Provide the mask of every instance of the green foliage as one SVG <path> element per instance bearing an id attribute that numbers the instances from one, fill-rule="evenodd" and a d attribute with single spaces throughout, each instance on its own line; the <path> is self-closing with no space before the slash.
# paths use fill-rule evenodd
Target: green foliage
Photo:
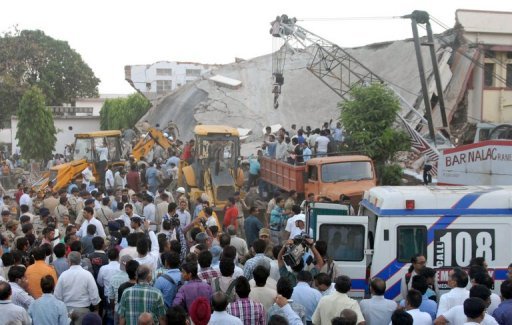
<path id="1" fill-rule="evenodd" d="M 379 169 L 399 151 L 410 149 L 410 140 L 408 135 L 404 132 L 396 128 L 395 122 L 397 113 L 400 109 L 400 103 L 391 90 L 380 84 L 376 83 L 366 87 L 360 87 L 354 88 L 351 92 L 352 99 L 344 102 L 340 103 L 341 113 L 341 120 L 346 132 L 350 138 L 351 150 L 361 152 L 373 159 Z"/>
<path id="2" fill-rule="evenodd" d="M 37 86 L 33 86 L 27 90 L 21 99 L 19 107 L 17 111 L 18 123 L 16 137 L 18 141 L 23 157 L 29 159 L 41 160 L 51 157 L 56 141 L 56 130 L 54 124 L 52 112 L 46 107 L 44 94 Z"/>
<path id="3" fill-rule="evenodd" d="M 403 173 L 402 167 L 400 165 L 396 164 L 391 164 L 387 165 L 384 165 L 380 167 L 378 173 L 380 176 L 380 185 L 401 185 L 401 181 Z"/>
<path id="4" fill-rule="evenodd" d="M 100 112 L 100 128 L 103 130 L 113 130 L 125 128 L 133 128 L 137 121 L 147 112 L 151 105 L 151 103 L 142 95 L 138 93 L 135 93 L 126 98 L 108 99 L 103 105 Z"/>
<path id="5" fill-rule="evenodd" d="M 45 96 L 47 106 L 58 106 L 64 103 L 72 103 L 77 97 L 96 97 L 98 93 L 97 87 L 100 81 L 78 53 L 70 47 L 67 42 L 53 39 L 39 30 L 25 30 L 4 34 L 0 39 L 0 89 L 0 109 L 4 114 L 0 114 L 0 119 L 8 119 L 16 112 L 23 94 L 34 85 L 38 86 Z"/>

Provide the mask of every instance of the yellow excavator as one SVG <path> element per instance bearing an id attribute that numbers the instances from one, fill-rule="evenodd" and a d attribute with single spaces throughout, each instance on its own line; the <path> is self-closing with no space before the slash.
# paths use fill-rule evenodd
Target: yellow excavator
<path id="1" fill-rule="evenodd" d="M 163 132 L 155 128 L 149 128 L 146 135 L 138 141 L 136 145 L 134 146 L 132 151 L 132 155 L 135 161 L 139 161 L 143 157 L 156 145 L 158 145 L 167 150 L 172 146 L 173 142 L 167 138 Z"/>
<path id="2" fill-rule="evenodd" d="M 228 198 L 236 192 L 242 189 L 244 181 L 244 175 L 240 163 L 240 139 L 238 130 L 232 127 L 220 125 L 197 125 L 194 129 L 195 138 L 194 151 L 192 158 L 189 162 L 181 161 L 179 168 L 178 179 L 178 185 L 184 187 L 190 199 L 194 200 L 201 196 L 205 192 L 216 210 L 222 210 L 227 202 Z"/>
<path id="3" fill-rule="evenodd" d="M 72 161 L 51 167 L 49 171 L 44 174 L 42 178 L 32 185 L 33 189 L 38 190 L 42 190 L 51 184 L 53 190 L 58 190 L 67 186 L 73 179 L 80 178 L 82 172 L 86 167 L 91 165 L 94 177 L 99 180 L 99 174 L 96 169 L 99 161 L 99 148 L 108 148 L 108 164 L 112 166 L 121 166 L 125 164 L 121 159 L 121 132 L 117 130 L 109 130 L 107 131 L 99 131 L 75 134 L 75 141 L 72 153 Z"/>
<path id="4" fill-rule="evenodd" d="M 51 183 L 53 190 L 58 190 L 67 186 L 74 179 L 81 178 L 81 173 L 87 166 L 91 166 L 92 172 L 98 182 L 100 178 L 97 169 L 99 161 L 99 148 L 108 148 L 108 165 L 113 168 L 124 166 L 126 161 L 122 158 L 121 133 L 119 130 L 109 130 L 107 131 L 99 131 L 75 134 L 75 142 L 73 147 L 72 158 L 70 162 L 51 167 L 49 171 L 44 174 L 42 178 L 32 185 L 34 190 L 43 190 Z M 147 135 L 140 140 L 135 146 L 132 151 L 132 155 L 137 162 L 143 157 L 156 145 L 162 146 L 166 151 L 173 143 L 166 138 L 162 131 L 154 128 L 149 128 Z"/>

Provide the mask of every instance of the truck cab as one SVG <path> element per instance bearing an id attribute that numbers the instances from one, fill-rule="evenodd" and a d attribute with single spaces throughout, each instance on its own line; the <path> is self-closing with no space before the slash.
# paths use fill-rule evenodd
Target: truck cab
<path id="1" fill-rule="evenodd" d="M 364 191 L 376 186 L 376 176 L 374 166 L 372 161 L 369 157 L 361 155 L 348 155 L 344 156 L 335 156 L 309 159 L 305 164 L 297 165 L 290 164 L 267 157 L 262 157 L 260 163 L 261 167 L 260 174 L 262 179 L 266 182 L 288 192 L 294 190 L 303 197 L 309 193 L 314 193 L 317 198 L 322 197 L 326 197 L 333 201 L 339 201 L 340 195 L 344 194 L 350 197 L 352 205 L 356 208 L 363 195 Z"/>

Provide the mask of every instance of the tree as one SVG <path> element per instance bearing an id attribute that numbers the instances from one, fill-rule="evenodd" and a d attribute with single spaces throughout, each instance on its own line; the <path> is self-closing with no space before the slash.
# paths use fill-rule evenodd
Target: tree
<path id="1" fill-rule="evenodd" d="M 339 104 L 341 111 L 341 120 L 346 132 L 350 139 L 351 150 L 360 151 L 372 158 L 375 162 L 378 174 L 381 175 L 380 180 L 383 181 L 382 175 L 386 175 L 386 179 L 394 179 L 390 173 L 396 173 L 398 169 L 395 167 L 386 167 L 386 163 L 390 161 L 398 151 L 407 150 L 410 148 L 410 139 L 406 133 L 396 128 L 396 115 L 400 109 L 400 105 L 399 101 L 390 89 L 381 84 L 376 83 L 366 87 L 356 87 L 351 92 L 352 99 Z"/>
<path id="2" fill-rule="evenodd" d="M 103 130 L 109 130 L 127 128 L 133 128 L 137 122 L 148 110 L 151 106 L 151 104 L 143 95 L 136 93 L 125 98 L 107 99 L 100 110 L 100 128 Z"/>
<path id="3" fill-rule="evenodd" d="M 51 157 L 53 151 L 55 147 L 56 140 L 56 130 L 54 124 L 52 112 L 46 107 L 44 94 L 37 86 L 33 86 L 26 91 L 22 98 L 17 112 L 18 122 L 16 137 L 23 156 L 28 159 L 42 160 Z"/>
<path id="4" fill-rule="evenodd" d="M 98 97 L 97 87 L 100 81 L 89 67 L 75 50 L 71 49 L 67 42 L 53 39 L 39 30 L 24 30 L 4 34 L 0 39 L 0 109 L 4 114 L 0 114 L 0 119 L 6 120 L 16 112 L 23 94 L 34 85 L 38 86 L 45 96 L 47 106 L 57 106 L 66 103 L 73 103 L 77 97 Z"/>

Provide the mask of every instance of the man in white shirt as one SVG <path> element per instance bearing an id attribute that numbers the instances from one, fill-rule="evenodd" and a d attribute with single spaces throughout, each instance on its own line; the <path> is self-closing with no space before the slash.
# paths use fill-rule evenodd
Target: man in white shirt
<path id="1" fill-rule="evenodd" d="M 92 305 L 94 309 L 97 309 L 101 300 L 98 293 L 98 289 L 93 276 L 90 272 L 85 270 L 80 266 L 81 260 L 81 256 L 79 252 L 70 252 L 68 257 L 70 268 L 61 274 L 57 283 L 54 294 L 56 298 L 64 302 L 68 310 L 69 311 L 73 310 L 77 317 L 76 323 L 81 324 L 83 317 L 90 312 L 89 307 Z"/>
<path id="2" fill-rule="evenodd" d="M 153 198 L 149 195 L 144 195 L 142 200 L 143 206 L 143 216 L 145 220 L 149 220 L 149 226 L 152 231 L 156 231 L 157 227 L 156 220 L 156 208 L 154 203 L 153 202 Z"/>
<path id="3" fill-rule="evenodd" d="M 459 268 L 454 268 L 449 272 L 448 286 L 452 289 L 447 293 L 443 294 L 440 298 L 438 306 L 437 317 L 443 314 L 450 309 L 458 305 L 462 305 L 465 300 L 469 297 L 469 292 L 466 288 L 469 280 L 466 272 Z"/>
<path id="4" fill-rule="evenodd" d="M 442 325 L 449 324 L 460 325 L 464 324 L 468 320 L 465 314 L 464 305 L 457 305 L 436 318 L 434 322 L 435 325 Z M 475 284 L 470 290 L 470 298 L 478 298 L 482 300 L 485 304 L 485 309 L 490 305 L 491 301 L 490 299 L 491 293 L 490 289 L 483 285 Z M 494 318 L 487 312 L 482 316 L 484 316 L 480 323 L 487 325 L 493 325 L 498 324 Z M 467 301 L 468 299 L 464 300 Z"/>
<path id="5" fill-rule="evenodd" d="M 29 211 L 33 211 L 33 204 L 32 199 L 29 194 L 29 188 L 24 186 L 23 191 L 24 192 L 21 196 L 19 200 L 19 205 L 26 205 L 29 207 Z"/>
<path id="6" fill-rule="evenodd" d="M 105 183 L 104 185 L 106 190 L 110 189 L 113 189 L 114 187 L 114 175 L 110 167 L 109 166 L 105 173 Z"/>
<path id="7" fill-rule="evenodd" d="M 284 137 L 285 136 L 282 135 L 278 136 L 278 140 L 276 146 L 276 158 L 277 160 L 286 161 L 287 151 L 288 146 L 287 145 L 285 141 L 284 143 Z"/>
<path id="8" fill-rule="evenodd" d="M 315 146 L 316 156 L 319 157 L 324 157 L 327 155 L 328 145 L 330 141 L 328 137 L 326 137 L 326 132 L 327 131 L 323 130 L 320 132 L 320 136 L 318 136 L 315 140 Z"/>
<path id="9" fill-rule="evenodd" d="M 191 222 L 191 216 L 189 212 L 188 210 L 187 212 L 187 202 L 183 200 L 179 200 L 179 208 L 176 212 L 179 218 L 180 222 L 180 226 L 182 230 Z"/>
<path id="10" fill-rule="evenodd" d="M 149 231 L 148 235 L 151 242 L 151 251 L 149 251 L 147 240 L 139 240 L 137 243 L 137 249 L 138 257 L 134 258 L 140 265 L 144 265 L 148 266 L 153 273 L 157 269 L 158 265 L 159 251 L 159 244 L 156 236 L 153 231 Z M 149 227 L 149 221 L 147 220 L 143 223 L 146 230 L 146 232 Z"/>
<path id="11" fill-rule="evenodd" d="M 305 215 L 301 213 L 301 209 L 299 205 L 293 205 L 291 210 L 294 214 L 294 216 L 288 219 L 286 224 L 285 231 L 285 238 L 288 239 L 292 239 L 301 234 L 304 230 Z M 298 222 L 302 221 L 302 224 L 298 223 Z M 301 224 L 302 228 L 299 226 Z"/>
<path id="12" fill-rule="evenodd" d="M 422 312 L 418 309 L 422 302 L 422 295 L 418 290 L 412 289 L 408 291 L 406 299 L 406 309 L 409 314 L 413 317 L 413 325 L 432 325 L 432 319 L 430 315 L 426 312 Z"/>
<path id="13" fill-rule="evenodd" d="M 27 311 L 23 308 L 12 303 L 10 299 L 12 292 L 11 286 L 6 282 L 0 280 L 0 306 L 1 320 L 2 324 L 16 324 L 29 325 L 32 323 Z"/>
<path id="14" fill-rule="evenodd" d="M 127 203 L 126 205 L 125 203 L 124 210 L 126 212 L 117 219 L 123 221 L 125 226 L 129 228 L 130 232 L 132 231 L 131 226 L 131 218 L 134 217 L 140 217 L 140 216 L 134 213 L 132 204 Z"/>
<path id="15" fill-rule="evenodd" d="M 100 221 L 95 218 L 94 216 L 94 212 L 93 208 L 89 207 L 84 207 L 83 212 L 83 216 L 85 220 L 82 224 L 79 230 L 76 234 L 79 238 L 86 236 L 87 232 L 87 226 L 90 224 L 94 224 L 96 227 L 96 231 L 95 236 L 99 236 L 105 238 L 106 238 L 106 235 L 103 226 Z"/>
<path id="16" fill-rule="evenodd" d="M 97 278 L 97 283 L 99 286 L 104 288 L 104 296 L 107 297 L 109 296 L 110 292 L 108 291 L 110 286 L 110 281 L 113 275 L 119 271 L 120 271 L 119 255 L 119 251 L 115 248 L 111 248 L 108 251 L 109 264 L 101 266 Z"/>
<path id="17" fill-rule="evenodd" d="M 225 293 L 218 291 L 213 294 L 212 299 L 212 304 L 213 312 L 208 323 L 210 325 L 243 325 L 242 321 L 238 318 L 227 313 L 226 309 L 228 305 L 228 300 Z"/>
<path id="18" fill-rule="evenodd" d="M 89 188 L 90 184 L 91 178 L 93 178 L 92 167 L 89 165 L 82 171 L 83 183 L 86 184 L 87 188 Z"/>
<path id="19" fill-rule="evenodd" d="M 384 298 L 384 294 L 386 290 L 386 282 L 379 278 L 375 278 L 371 281 L 370 285 L 371 299 L 365 299 L 360 301 L 360 307 L 362 312 L 365 319 L 368 324 L 388 324 L 391 320 L 391 316 L 398 306 L 396 302 L 388 299 Z"/>

